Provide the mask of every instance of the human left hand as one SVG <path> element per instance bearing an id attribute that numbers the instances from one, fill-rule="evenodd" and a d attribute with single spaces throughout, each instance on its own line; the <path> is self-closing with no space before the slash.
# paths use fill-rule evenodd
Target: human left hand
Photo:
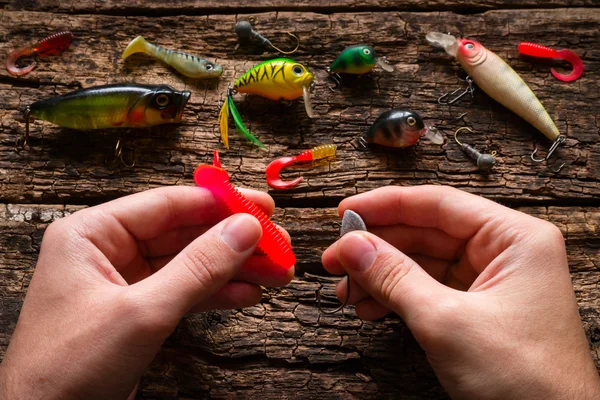
<path id="1" fill-rule="evenodd" d="M 129 196 L 98 206 L 86 209 L 51 224 L 45 232 L 37 265 L 17 325 L 0 370 L 0 398 L 127 398 L 133 391 L 145 369 L 183 316 L 190 311 L 240 308 L 253 305 L 261 299 L 261 286 L 283 286 L 293 278 L 294 268 L 284 270 L 274 265 L 264 256 L 253 254 L 262 232 L 259 222 L 252 216 L 240 214 L 227 218 L 228 211 L 206 189 L 180 186 L 157 189 Z M 241 190 L 269 216 L 273 212 L 274 202 L 267 194 L 249 190 Z"/>

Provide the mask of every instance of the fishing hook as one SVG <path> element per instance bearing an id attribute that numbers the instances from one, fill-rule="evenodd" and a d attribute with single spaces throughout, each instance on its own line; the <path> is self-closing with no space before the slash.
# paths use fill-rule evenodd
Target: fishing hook
<path id="1" fill-rule="evenodd" d="M 335 83 L 335 85 L 333 87 L 329 86 L 330 91 L 334 91 L 340 87 L 342 82 L 341 77 L 338 73 L 333 73 L 331 72 L 329 67 L 328 66 L 326 70 L 329 75 L 329 76 Z"/>
<path id="2" fill-rule="evenodd" d="M 235 26 L 235 31 L 241 41 L 249 41 L 257 44 L 261 46 L 269 46 L 279 52 L 287 55 L 295 53 L 298 50 L 300 41 L 297 36 L 290 32 L 285 32 L 290 36 L 296 40 L 296 45 L 294 49 L 290 51 L 285 51 L 281 49 L 274 45 L 271 41 L 260 34 L 254 30 L 250 22 L 244 20 L 242 21 L 238 21 Z"/>
<path id="3" fill-rule="evenodd" d="M 466 95 L 470 95 L 471 99 L 471 103 L 474 99 L 474 86 L 472 78 L 470 76 L 466 76 L 465 80 L 459 77 L 458 79 L 466 82 L 467 86 L 463 89 L 459 88 L 453 91 L 447 93 L 443 95 L 438 98 L 438 104 L 443 105 L 448 105 L 448 111 L 451 117 L 455 120 L 459 120 L 464 118 L 469 112 L 464 112 L 455 118 L 452 112 L 452 105 L 459 101 Z"/>
<path id="4" fill-rule="evenodd" d="M 303 181 L 303 177 L 301 176 L 291 181 L 283 181 L 280 177 L 281 170 L 286 167 L 299 162 L 308 162 L 327 159 L 335 157 L 338 145 L 332 144 L 322 145 L 303 152 L 296 156 L 279 158 L 270 163 L 265 170 L 267 183 L 273 188 L 278 189 L 284 189 L 292 187 Z"/>
<path id="5" fill-rule="evenodd" d="M 494 154 L 495 156 L 496 152 L 494 150 L 491 154 L 483 153 L 483 154 L 478 151 L 473 147 L 465 143 L 462 143 L 458 140 L 457 135 L 461 130 L 466 130 L 473 133 L 472 129 L 468 127 L 461 127 L 454 132 L 454 138 L 456 142 L 467 155 L 472 159 L 476 160 L 478 168 L 482 173 L 489 173 L 491 169 L 495 164 Z"/>
<path id="6" fill-rule="evenodd" d="M 318 308 L 321 313 L 328 314 L 334 314 L 344 309 L 348 303 L 350 296 L 350 279 L 349 275 L 346 275 L 347 281 L 347 286 L 346 297 L 342 304 L 335 309 L 333 310 L 327 310 L 323 308 L 322 309 L 321 298 L 322 298 L 321 293 L 321 288 L 317 289 L 315 292 L 317 304 Z"/>
<path id="7" fill-rule="evenodd" d="M 25 134 L 21 133 L 18 139 L 17 138 L 16 147 L 17 151 L 24 148 L 29 144 L 30 130 L 29 123 L 30 125 L 30 113 L 31 111 L 29 106 L 28 105 L 25 109 L 24 115 L 25 123 Z"/>
<path id="8" fill-rule="evenodd" d="M 135 165 L 135 153 L 132 149 L 132 157 L 133 161 L 131 164 L 127 164 L 124 160 L 123 155 L 123 147 L 121 139 L 118 139 L 118 140 L 115 147 L 115 156 L 113 162 L 114 162 L 118 159 L 122 164 L 124 166 L 128 168 L 133 168 Z"/>
<path id="9" fill-rule="evenodd" d="M 537 152 L 537 146 L 533 151 L 530 156 L 531 160 L 537 163 L 540 163 L 548 160 L 554 152 L 558 147 L 560 145 L 566 141 L 566 137 L 563 135 L 559 135 L 550 148 L 545 158 L 537 159 L 536 160 L 535 155 Z M 559 171 L 564 167 L 565 163 L 564 163 L 559 167 L 558 171 Z"/>

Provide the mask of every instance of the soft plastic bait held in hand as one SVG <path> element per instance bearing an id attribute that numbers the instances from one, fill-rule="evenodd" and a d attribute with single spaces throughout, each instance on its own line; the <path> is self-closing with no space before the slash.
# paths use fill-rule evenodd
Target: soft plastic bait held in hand
<path id="1" fill-rule="evenodd" d="M 145 40 L 141 35 L 132 40 L 124 51 L 121 58 L 125 59 L 135 53 L 144 53 L 162 61 L 169 65 L 185 76 L 197 79 L 202 79 L 217 78 L 222 75 L 223 71 L 221 66 L 196 56 L 186 53 L 163 48 L 155 45 Z"/>
<path id="2" fill-rule="evenodd" d="M 544 159 L 534 159 L 535 152 L 531 154 L 532 161 L 541 162 L 547 160 L 558 146 L 565 141 L 565 137 L 561 135 L 553 121 L 539 100 L 524 81 L 510 66 L 494 53 L 488 50 L 478 42 L 468 39 L 458 39 L 453 36 L 437 32 L 429 32 L 425 38 L 434 46 L 442 48 L 450 55 L 457 58 L 462 67 L 466 72 L 483 91 L 495 100 L 517 114 L 531 124 L 548 138 L 554 142 L 547 155 Z"/>
<path id="3" fill-rule="evenodd" d="M 233 94 L 239 93 L 255 94 L 273 100 L 293 100 L 303 96 L 306 113 L 311 119 L 313 115 L 312 105 L 310 92 L 314 81 L 314 76 L 305 66 L 287 58 L 278 58 L 258 64 L 235 81 L 233 86 L 228 89 L 227 97 L 220 110 L 219 118 L 221 137 L 225 147 L 229 150 L 228 137 L 228 118 L 231 113 L 237 128 L 246 138 L 262 148 L 267 148 L 244 126 L 233 100 Z"/>
<path id="4" fill-rule="evenodd" d="M 232 214 L 241 213 L 247 213 L 257 218 L 261 225 L 263 232 L 262 237 L 258 244 L 258 248 L 277 265 L 287 270 L 297 262 L 291 246 L 280 231 L 256 205 L 245 197 L 230 183 L 230 179 L 228 174 L 222 167 L 219 160 L 218 152 L 214 150 L 214 156 L 213 165 L 201 165 L 197 167 L 194 173 L 194 180 L 197 185 L 211 191 L 215 198 L 224 203 Z"/>
<path id="5" fill-rule="evenodd" d="M 268 165 L 266 169 L 267 183 L 272 187 L 276 189 L 284 189 L 292 187 L 296 185 L 302 181 L 304 177 L 300 177 L 288 182 L 281 180 L 280 175 L 281 170 L 286 167 L 296 163 L 322 160 L 335 157 L 337 146 L 333 144 L 329 144 L 327 145 L 322 145 L 303 152 L 296 156 L 290 157 L 283 157 L 275 160 Z"/>
<path id="6" fill-rule="evenodd" d="M 426 125 L 418 113 L 408 110 L 394 109 L 382 113 L 368 130 L 365 136 L 359 139 L 359 143 L 363 146 L 367 145 L 365 142 L 391 147 L 402 148 L 412 146 L 423 136 L 435 144 L 442 144 L 444 140 L 442 135 L 434 128 Z"/>
<path id="7" fill-rule="evenodd" d="M 34 61 L 28 66 L 21 68 L 17 67 L 16 64 L 19 58 L 37 55 L 41 57 L 52 55 L 57 55 L 61 53 L 69 47 L 73 39 L 73 34 L 68 31 L 62 31 L 54 34 L 31 46 L 24 47 L 11 52 L 6 61 L 6 67 L 9 73 L 13 75 L 20 76 L 27 74 L 35 68 L 36 62 Z"/>
<path id="8" fill-rule="evenodd" d="M 191 91 L 178 91 L 167 85 L 115 84 L 111 84 L 83 89 L 63 95 L 36 102 L 30 105 L 25 112 L 26 126 L 26 135 L 24 145 L 29 139 L 29 116 L 50 122 L 62 127 L 85 130 L 108 128 L 131 128 L 148 127 L 160 124 L 177 123 L 181 121 L 184 108 L 191 94 Z"/>

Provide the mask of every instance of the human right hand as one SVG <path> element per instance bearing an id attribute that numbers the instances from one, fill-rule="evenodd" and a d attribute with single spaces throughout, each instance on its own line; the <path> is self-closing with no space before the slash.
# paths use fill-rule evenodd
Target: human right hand
<path id="1" fill-rule="evenodd" d="M 504 207 L 485 199 L 446 186 L 382 188 L 346 199 L 339 206 L 340 216 L 347 209 L 355 210 L 364 220 L 370 232 L 350 232 L 325 251 L 322 258 L 325 268 L 332 273 L 350 274 L 352 291 L 348 303 L 356 304 L 356 315 L 367 320 L 379 319 L 392 311 L 401 316 L 424 350 L 441 383 L 453 398 L 488 399 L 600 399 L 600 382 L 582 326 L 570 278 L 563 236 L 553 224 Z M 337 287 L 338 298 L 345 299 L 347 282 L 345 278 Z"/>

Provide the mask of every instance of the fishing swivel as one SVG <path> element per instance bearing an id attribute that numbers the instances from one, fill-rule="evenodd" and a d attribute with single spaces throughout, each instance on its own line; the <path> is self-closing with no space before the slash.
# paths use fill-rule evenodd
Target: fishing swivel
<path id="1" fill-rule="evenodd" d="M 457 143 L 461 148 L 468 156 L 476 161 L 478 169 L 483 173 L 489 173 L 496 162 L 494 156 L 496 153 L 495 151 L 490 154 L 485 153 L 481 153 L 473 147 L 468 144 L 460 142 L 457 137 L 458 132 L 464 129 L 472 133 L 473 133 L 472 129 L 465 127 L 461 127 L 454 132 L 454 138 Z"/>
<path id="2" fill-rule="evenodd" d="M 316 161 L 335 157 L 337 148 L 336 144 L 329 144 L 327 145 L 322 145 L 303 152 L 296 156 L 290 157 L 283 157 L 275 160 L 268 165 L 266 169 L 267 182 L 272 188 L 279 189 L 284 189 L 292 187 L 299 183 L 304 179 L 301 176 L 291 181 L 283 181 L 280 177 L 280 173 L 282 169 L 296 163 Z"/>
<path id="3" fill-rule="evenodd" d="M 294 49 L 290 51 L 285 51 L 275 46 L 271 41 L 260 34 L 254 30 L 250 22 L 245 20 L 237 22 L 235 26 L 235 31 L 238 36 L 241 42 L 251 42 L 264 47 L 270 47 L 283 54 L 293 54 L 298 50 L 299 46 L 299 38 L 290 32 L 286 32 L 289 36 L 295 39 L 296 45 Z"/>

